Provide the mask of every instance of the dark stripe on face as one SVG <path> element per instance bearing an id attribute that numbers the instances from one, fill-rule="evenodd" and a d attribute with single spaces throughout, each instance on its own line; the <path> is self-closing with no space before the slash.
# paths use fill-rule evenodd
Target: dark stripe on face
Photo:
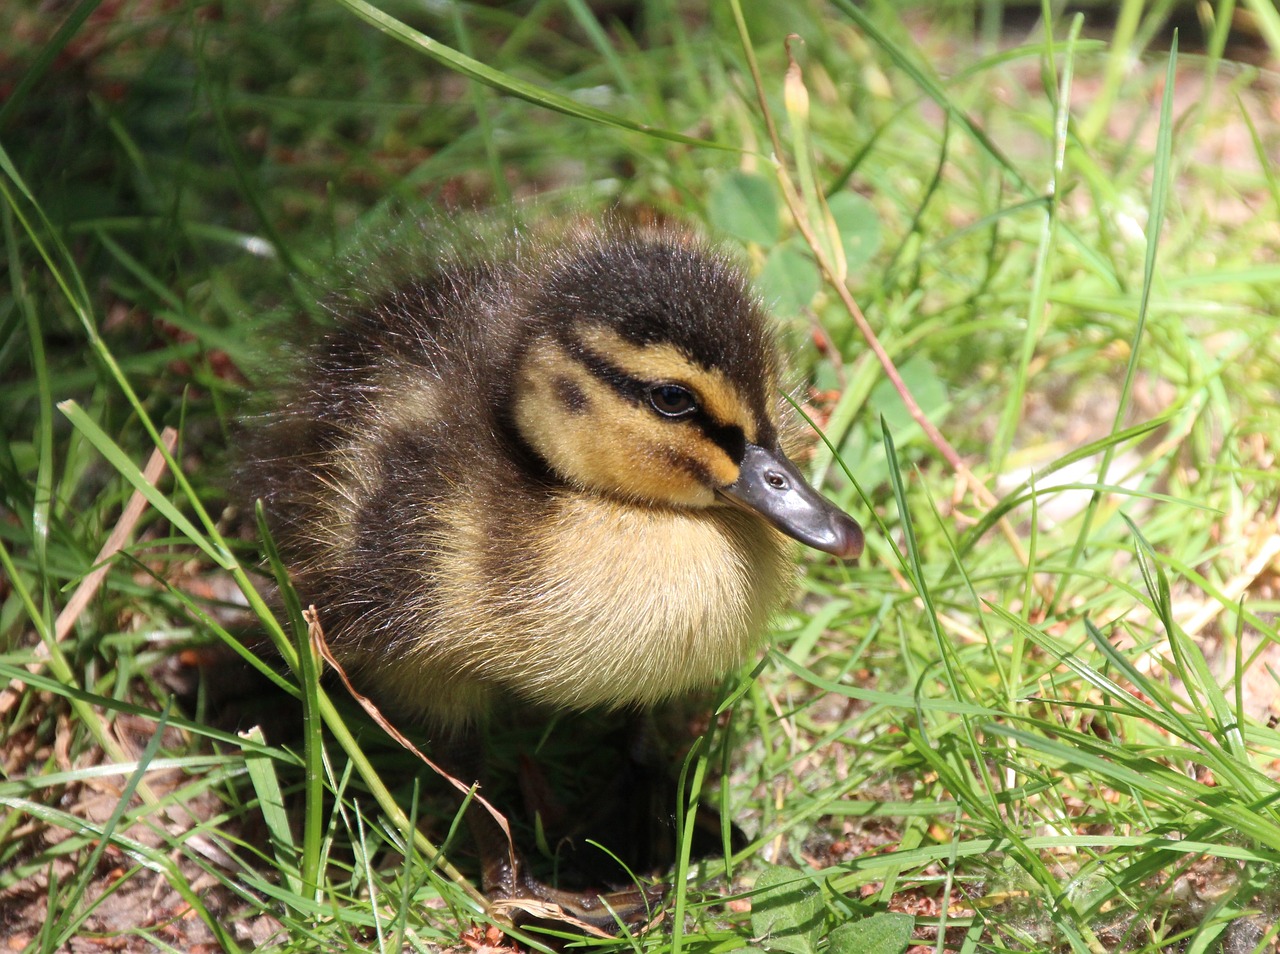
<path id="1" fill-rule="evenodd" d="M 704 412 L 700 411 L 693 419 L 709 440 L 718 445 L 735 464 L 741 463 L 745 455 L 746 441 L 742 428 L 736 425 L 720 425 Z"/>
<path id="2" fill-rule="evenodd" d="M 571 342 L 568 346 L 571 353 L 592 375 L 609 386 L 624 399 L 638 405 L 647 403 L 649 389 L 664 382 L 647 381 L 634 377 L 610 362 L 603 356 L 578 342 Z M 710 415 L 705 408 L 699 407 L 698 411 L 684 420 L 698 427 L 707 439 L 721 448 L 735 464 L 742 462 L 745 453 L 746 441 L 744 431 L 739 425 L 721 423 Z M 764 430 L 771 430 L 766 420 Z M 700 470 L 700 474 L 707 476 L 704 471 Z"/>
<path id="3" fill-rule="evenodd" d="M 555 379 L 554 386 L 556 394 L 562 405 L 572 414 L 579 414 L 587 410 L 589 401 L 587 396 L 576 382 L 564 377 Z"/>
<path id="4" fill-rule="evenodd" d="M 713 486 L 715 482 L 709 470 L 698 459 L 680 453 L 670 448 L 661 448 L 661 454 L 673 468 L 687 473 L 700 483 L 708 487 Z"/>
<path id="5" fill-rule="evenodd" d="M 573 342 L 569 347 L 570 353 L 594 376 L 609 386 L 623 398 L 634 403 L 641 403 L 644 399 L 649 384 L 630 375 L 610 362 L 605 357 L 577 342 Z"/>

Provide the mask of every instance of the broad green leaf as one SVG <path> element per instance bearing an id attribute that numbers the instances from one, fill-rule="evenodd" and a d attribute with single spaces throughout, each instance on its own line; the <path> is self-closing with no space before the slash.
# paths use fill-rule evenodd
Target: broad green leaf
<path id="1" fill-rule="evenodd" d="M 752 898 L 751 927 L 755 942 L 768 950 L 790 954 L 813 954 L 823 927 L 823 904 L 820 888 L 802 872 L 771 865 L 766 867 L 757 881 Z"/>
<path id="2" fill-rule="evenodd" d="M 817 267 L 802 242 L 792 240 L 771 250 L 757 281 L 767 303 L 779 314 L 789 316 L 798 314 L 809 305 L 821 287 L 821 278 Z"/>
<path id="3" fill-rule="evenodd" d="M 863 268 L 879 250 L 881 243 L 881 230 L 879 216 L 870 201 L 855 192 L 845 191 L 832 196 L 827 203 L 840 235 L 848 271 L 852 274 Z"/>
<path id="4" fill-rule="evenodd" d="M 777 241 L 780 229 L 777 195 L 772 182 L 757 174 L 735 171 L 722 179 L 710 194 L 708 201 L 708 219 L 715 229 L 742 241 L 771 246 Z"/>
<path id="5" fill-rule="evenodd" d="M 946 387 L 931 362 L 921 357 L 914 357 L 897 367 L 904 383 L 926 416 L 931 416 L 946 406 L 948 398 Z M 869 399 L 869 405 L 878 415 L 882 415 L 891 431 L 902 441 L 906 435 L 917 433 L 919 429 L 892 383 L 887 378 L 881 380 L 873 389 Z"/>
<path id="6" fill-rule="evenodd" d="M 911 942 L 915 917 L 906 914 L 890 912 L 880 912 L 858 921 L 842 924 L 830 933 L 828 947 L 829 954 L 901 954 Z"/>

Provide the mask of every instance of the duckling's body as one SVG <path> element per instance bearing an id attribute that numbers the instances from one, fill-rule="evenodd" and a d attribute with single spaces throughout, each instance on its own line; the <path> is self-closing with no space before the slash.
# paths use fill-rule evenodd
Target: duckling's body
<path id="1" fill-rule="evenodd" d="M 647 707 L 708 684 L 739 663 L 751 651 L 788 575 L 776 532 L 737 512 L 693 513 L 647 508 L 527 485 L 505 498 L 472 496 L 466 503 L 491 515 L 510 512 L 500 534 L 472 521 L 464 508 L 444 514 L 436 526 L 422 528 L 421 543 L 435 547 L 439 576 L 413 600 L 414 621 L 406 624 L 396 666 L 383 671 L 380 686 L 402 703 L 441 719 L 467 718 L 488 709 L 500 692 L 552 708 Z M 420 688 L 438 683 L 441 669 L 450 673 L 446 692 L 424 700 Z M 352 657 L 376 666 L 386 658 L 374 647 L 371 657 Z"/>
<path id="2" fill-rule="evenodd" d="M 402 709 L 448 725 L 475 720 L 504 695 L 553 708 L 646 707 L 713 682 L 752 651 L 792 577 L 791 542 L 757 515 L 726 504 L 715 493 L 738 478 L 738 455 L 746 444 L 776 446 L 780 427 L 776 355 L 765 317 L 736 267 L 683 235 L 609 231 L 580 233 L 548 248 L 523 245 L 514 261 L 449 266 L 351 316 L 316 349 L 303 384 L 268 431 L 259 487 L 304 600 L 317 604 L 335 650 L 363 683 Z M 656 413 L 644 390 L 667 381 L 696 395 L 697 412 Z"/>
<path id="3" fill-rule="evenodd" d="M 297 581 L 302 593 L 319 608 L 334 645 L 355 674 L 398 708 L 447 725 L 481 719 L 503 694 L 551 708 L 646 707 L 708 684 L 742 661 L 751 650 L 791 575 L 790 545 L 765 523 L 730 508 L 691 511 L 645 506 L 586 493 L 525 470 L 490 432 L 451 433 L 455 425 L 419 420 L 410 433 L 378 434 L 374 444 L 351 449 L 345 473 L 330 479 L 344 492 L 317 504 L 311 517 L 325 534 L 306 545 L 316 564 Z M 468 447 L 469 434 L 485 434 Z"/>
<path id="4" fill-rule="evenodd" d="M 298 389 L 264 428 L 248 488 L 262 498 L 303 601 L 317 605 L 331 647 L 367 693 L 456 737 L 496 708 L 525 704 L 550 710 L 643 709 L 711 683 L 752 653 L 792 577 L 792 538 L 848 558 L 863 546 L 859 526 L 810 488 L 782 453 L 777 353 L 765 316 L 739 269 L 684 234 L 607 228 L 540 243 L 522 239 L 484 261 L 442 262 L 437 271 L 347 315 L 311 354 Z M 473 827 L 485 854 L 485 888 L 494 894 L 554 896 L 497 847 L 502 840 L 473 815 Z M 618 901 L 602 907 L 591 897 L 584 904 L 609 924 Z"/>

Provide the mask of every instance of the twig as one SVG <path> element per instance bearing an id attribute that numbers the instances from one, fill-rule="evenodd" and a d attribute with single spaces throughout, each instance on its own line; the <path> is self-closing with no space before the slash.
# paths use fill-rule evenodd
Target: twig
<path id="1" fill-rule="evenodd" d="M 505 835 L 513 869 L 517 864 L 514 845 L 508 819 L 478 792 L 478 782 L 469 785 L 452 775 L 432 760 L 401 732 L 383 715 L 374 702 L 355 688 L 342 665 L 336 659 L 328 646 L 316 607 L 312 605 L 302 613 L 308 627 L 308 636 L 313 647 L 337 674 L 346 689 L 372 719 L 389 735 L 404 748 L 412 753 L 438 775 L 454 787 L 465 797 L 472 798 L 488 812 Z"/>
<path id="2" fill-rule="evenodd" d="M 146 507 L 146 498 L 135 488 L 118 521 L 97 555 L 94 568 L 81 582 L 66 605 L 55 620 L 54 639 L 58 644 L 64 641 L 77 620 L 96 595 L 111 568 L 111 560 L 127 544 Z M 145 483 L 155 487 L 167 466 L 165 456 L 158 447 L 153 452 L 143 472 Z M 15 677 L 0 694 L 0 715 L 8 713 L 18 701 L 26 686 L 22 680 Z M 26 670 L 34 675 L 42 670 L 50 652 L 45 642 L 36 644 L 33 653 L 35 659 L 26 664 Z M 170 456 L 175 449 L 178 435 L 174 428 L 166 427 L 161 434 L 161 439 Z"/>
<path id="3" fill-rule="evenodd" d="M 1227 608 L 1238 601 L 1261 574 L 1267 570 L 1280 553 L 1280 534 L 1273 530 L 1262 542 L 1258 551 L 1239 574 L 1225 582 L 1222 588 L 1222 599 L 1208 601 L 1181 625 L 1187 636 L 1195 636 Z"/>
<path id="4" fill-rule="evenodd" d="M 903 402 L 908 412 L 960 479 L 984 506 L 991 508 L 998 504 L 998 498 L 970 469 L 955 449 L 920 407 L 858 304 L 842 279 L 840 266 L 832 261 L 809 219 L 802 200 L 784 162 L 781 140 L 768 103 L 762 78 L 739 3 L 734 1 L 732 7 L 747 62 L 773 150 L 772 162 L 788 208 L 797 227 L 813 255 L 829 287 L 833 289 Z M 1027 566 L 1030 559 L 1011 524 L 1002 516 L 997 525 L 1022 565 Z M 788 43 L 788 83 L 801 84 L 804 80 Z M 1041 598 L 1049 605 L 1053 595 L 1051 587 L 1034 580 L 1034 585 Z"/>

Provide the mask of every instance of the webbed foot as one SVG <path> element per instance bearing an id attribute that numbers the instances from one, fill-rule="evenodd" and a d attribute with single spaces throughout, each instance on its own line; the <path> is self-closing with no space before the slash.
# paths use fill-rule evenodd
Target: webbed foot
<path id="1" fill-rule="evenodd" d="M 660 906 L 670 887 L 661 883 L 605 893 L 594 891 L 573 891 L 556 888 L 537 879 L 525 871 L 523 858 L 507 849 L 497 857 L 490 856 L 483 858 L 483 887 L 492 912 L 522 926 L 534 924 L 575 928 L 600 937 L 646 930 L 661 919 Z"/>

